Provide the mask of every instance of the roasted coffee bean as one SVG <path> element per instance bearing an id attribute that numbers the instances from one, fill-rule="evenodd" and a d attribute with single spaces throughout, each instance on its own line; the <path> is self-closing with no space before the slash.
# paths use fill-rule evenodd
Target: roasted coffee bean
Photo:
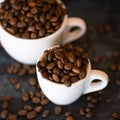
<path id="1" fill-rule="evenodd" d="M 79 74 L 80 72 L 80 68 L 76 67 L 73 67 L 72 70 L 74 73 Z"/>
<path id="2" fill-rule="evenodd" d="M 62 79 L 61 77 L 61 82 L 64 83 L 66 82 L 64 81 L 68 81 L 70 78 L 70 76 L 68 75 L 63 75 Z"/>
<path id="3" fill-rule="evenodd" d="M 23 116 L 25 116 L 27 113 L 28 112 L 24 109 L 22 109 L 18 111 L 18 115 Z"/>
<path id="4" fill-rule="evenodd" d="M 29 84 L 33 86 L 36 86 L 37 84 L 37 80 L 33 77 L 32 77 L 28 79 Z"/>
<path id="5" fill-rule="evenodd" d="M 61 71 L 58 67 L 54 67 L 53 69 L 53 73 L 58 75 L 62 72 Z"/>
<path id="6" fill-rule="evenodd" d="M 42 104 L 40 105 L 46 105 L 50 102 L 49 101 L 47 98 L 43 98 L 45 99 L 42 99 L 40 103 Z"/>
<path id="7" fill-rule="evenodd" d="M 38 112 L 38 113 L 42 111 L 43 107 L 40 105 L 34 107 L 34 111 Z"/>
<path id="8" fill-rule="evenodd" d="M 35 111 L 31 111 L 26 114 L 27 119 L 33 119 L 37 116 L 37 112 Z"/>
<path id="9" fill-rule="evenodd" d="M 29 1 L 28 4 L 30 7 L 36 7 L 37 6 L 36 2 L 32 1 Z"/>
<path id="10" fill-rule="evenodd" d="M 23 92 L 21 96 L 23 101 L 28 101 L 29 99 L 29 94 L 27 92 Z"/>
<path id="11" fill-rule="evenodd" d="M 28 104 L 24 105 L 24 109 L 28 111 L 30 111 L 34 108 L 30 105 L 26 105 Z"/>
<path id="12" fill-rule="evenodd" d="M 79 76 L 80 80 L 81 79 L 85 78 L 86 74 L 87 73 L 83 70 L 84 71 L 80 71 Z"/>
<path id="13" fill-rule="evenodd" d="M 49 70 L 52 69 L 55 67 L 55 63 L 54 62 L 52 62 L 50 63 L 45 67 Z"/>
<path id="14" fill-rule="evenodd" d="M 10 80 L 10 83 L 15 84 L 18 82 L 16 78 L 12 78 L 12 77 L 8 80 Z"/>
<path id="15" fill-rule="evenodd" d="M 47 50 L 43 53 L 43 57 L 39 62 L 38 60 L 37 67 L 38 67 L 40 72 L 41 72 L 42 77 L 58 83 L 62 83 L 66 85 L 68 87 L 70 87 L 72 84 L 73 83 L 82 79 L 85 78 L 85 77 L 87 73 L 88 57 L 87 53 L 83 52 L 84 51 L 81 47 L 80 50 L 77 46 L 77 48 L 71 44 L 64 44 L 66 45 L 61 45 L 57 47 L 53 48 L 49 50 Z"/>
<path id="16" fill-rule="evenodd" d="M 8 101 L 3 101 L 2 106 L 2 108 L 6 109 L 7 107 L 8 109 Z"/>
<path id="17" fill-rule="evenodd" d="M 1 114 L 2 119 L 6 119 L 8 114 L 8 111 L 7 110 L 3 110 L 2 109 Z"/>
<path id="18" fill-rule="evenodd" d="M 110 120 L 118 120 L 116 118 L 112 117 L 111 116 Z"/>
<path id="19" fill-rule="evenodd" d="M 95 108 L 95 104 L 90 102 L 89 101 L 87 106 L 91 108 Z"/>
<path id="20" fill-rule="evenodd" d="M 91 112 L 88 112 L 84 115 L 88 118 L 94 117 L 93 116 L 93 112 L 89 111 Z"/>
<path id="21" fill-rule="evenodd" d="M 92 96 L 91 95 L 87 95 L 86 99 L 89 101 L 93 100 L 92 99 Z"/>
<path id="22" fill-rule="evenodd" d="M 18 75 L 20 76 L 24 76 L 26 72 L 26 70 L 21 68 L 20 70 L 19 68 Z"/>
<path id="23" fill-rule="evenodd" d="M 74 120 L 73 116 L 68 116 L 67 115 L 66 120 Z"/>
<path id="24" fill-rule="evenodd" d="M 71 81 L 67 80 L 64 82 L 65 86 L 70 87 L 71 85 Z"/>
<path id="25" fill-rule="evenodd" d="M 61 106 L 55 106 L 54 111 L 56 115 L 62 114 L 61 113 L 62 109 Z"/>
<path id="26" fill-rule="evenodd" d="M 85 110 L 86 112 L 90 112 L 91 110 L 91 108 L 90 107 L 86 107 Z"/>
<path id="27" fill-rule="evenodd" d="M 72 116 L 74 114 L 70 111 L 68 111 L 66 112 L 65 113 L 66 118 L 68 116 Z"/>
<path id="28" fill-rule="evenodd" d="M 36 71 L 35 67 L 30 67 L 30 69 L 28 69 L 28 73 L 32 75 L 33 73 L 34 75 Z"/>
<path id="29" fill-rule="evenodd" d="M 3 96 L 2 96 L 1 100 L 4 101 L 9 101 L 13 98 L 11 96 L 5 95 Z"/>
<path id="30" fill-rule="evenodd" d="M 64 68 L 67 70 L 71 70 L 73 66 L 73 64 L 72 63 L 68 63 L 64 65 Z"/>
<path id="31" fill-rule="evenodd" d="M 84 108 L 80 108 L 80 113 L 81 115 L 85 115 L 85 113 L 86 113 Z"/>
<path id="32" fill-rule="evenodd" d="M 34 104 L 39 104 L 40 103 L 40 99 L 36 97 L 34 97 L 33 96 L 32 101 Z"/>
<path id="33" fill-rule="evenodd" d="M 82 59 L 77 59 L 76 63 L 76 67 L 81 67 L 82 63 Z"/>
<path id="34" fill-rule="evenodd" d="M 52 74 L 52 77 L 55 82 L 59 83 L 60 82 L 60 78 L 59 78 L 58 74 Z"/>
<path id="35" fill-rule="evenodd" d="M 67 8 L 63 7 L 63 4 L 56 1 L 51 2 L 45 2 L 44 0 L 40 1 L 14 1 L 16 2 L 9 0 L 11 1 L 6 0 L 1 4 L 0 13 L 0 18 L 1 24 L 5 30 L 6 30 L 13 35 L 17 37 L 28 39 L 34 39 L 44 37 L 49 35 L 53 33 L 60 28 L 61 25 L 63 21 L 63 19 L 66 14 L 66 9 Z"/>
<path id="36" fill-rule="evenodd" d="M 48 117 L 48 116 L 50 113 L 50 111 L 48 110 L 44 110 L 42 113 L 42 117 L 44 118 Z"/>
<path id="37" fill-rule="evenodd" d="M 21 84 L 20 83 L 16 83 L 14 86 L 16 90 L 19 90 L 21 88 Z"/>
<path id="38" fill-rule="evenodd" d="M 41 74 L 43 78 L 47 78 L 45 79 L 49 78 L 48 73 L 46 72 L 42 72 Z"/>
<path id="39" fill-rule="evenodd" d="M 70 72 L 69 75 L 73 77 L 77 76 L 79 74 L 72 72 Z"/>
<path id="40" fill-rule="evenodd" d="M 96 98 L 92 98 L 91 101 L 93 103 L 97 103 L 98 101 L 98 99 Z"/>
<path id="41" fill-rule="evenodd" d="M 28 93 L 30 98 L 33 98 L 35 95 L 36 94 L 32 91 L 29 91 Z"/>
<path id="42" fill-rule="evenodd" d="M 116 112 L 112 114 L 112 118 L 113 117 L 117 119 L 119 119 L 120 118 L 120 114 Z"/>
<path id="43" fill-rule="evenodd" d="M 57 63 L 58 68 L 63 69 L 63 65 L 64 66 L 60 60 L 58 60 Z"/>
<path id="44" fill-rule="evenodd" d="M 73 77 L 70 79 L 72 83 L 74 83 L 78 81 L 79 81 L 78 77 Z"/>
<path id="45" fill-rule="evenodd" d="M 72 63 L 74 63 L 76 59 L 73 52 L 68 52 L 67 56 L 69 61 Z"/>
<path id="46" fill-rule="evenodd" d="M 17 115 L 15 114 L 10 114 L 9 116 L 8 114 L 7 120 L 17 120 Z"/>

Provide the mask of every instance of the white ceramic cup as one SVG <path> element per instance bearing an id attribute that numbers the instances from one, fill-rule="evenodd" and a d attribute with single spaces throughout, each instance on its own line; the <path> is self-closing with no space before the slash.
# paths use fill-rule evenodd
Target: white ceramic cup
<path id="1" fill-rule="evenodd" d="M 28 39 L 18 38 L 12 35 L 2 28 L 1 24 L 0 27 L 0 37 L 1 43 L 6 52 L 13 58 L 19 62 L 26 64 L 30 64 L 32 65 L 36 64 L 37 60 L 39 56 L 44 50 L 49 48 L 55 45 L 60 44 L 66 43 L 69 42 L 76 40 L 82 36 L 86 31 L 86 25 L 84 21 L 80 18 L 72 17 L 68 17 L 68 15 L 67 14 L 64 18 L 63 22 L 61 26 L 57 31 L 50 35 L 42 38 L 34 39 Z M 74 29 L 71 33 L 70 30 L 75 27 L 79 28 L 75 30 Z"/>
<path id="2" fill-rule="evenodd" d="M 67 87 L 63 84 L 53 82 L 47 79 L 44 79 L 41 75 L 41 74 L 38 69 L 37 65 L 36 64 L 36 69 L 38 81 L 41 88 L 41 89 L 47 98 L 52 102 L 58 105 L 67 105 L 72 103 L 76 101 L 81 95 L 93 92 L 98 91 L 106 87 L 108 83 L 108 75 L 104 72 L 100 70 L 97 70 L 91 69 L 91 64 L 89 59 L 89 63 L 87 67 L 87 73 L 85 78 L 78 81 L 74 83 L 69 87 Z M 100 80 L 96 82 L 93 81 L 96 80 Z"/>

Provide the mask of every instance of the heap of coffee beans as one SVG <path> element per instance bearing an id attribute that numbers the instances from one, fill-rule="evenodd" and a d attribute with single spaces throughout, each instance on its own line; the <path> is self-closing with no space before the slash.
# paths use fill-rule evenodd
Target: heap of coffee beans
<path id="1" fill-rule="evenodd" d="M 73 83 L 84 78 L 86 76 L 86 72 L 88 64 L 88 54 L 84 52 L 84 50 L 80 47 L 74 46 L 71 44 L 64 44 L 66 45 L 61 45 L 57 47 L 55 47 L 49 50 L 44 51 L 44 53 L 42 59 L 37 63 L 37 67 L 38 67 L 40 72 L 41 72 L 42 77 L 48 79 L 57 83 L 61 83 L 64 84 L 69 87 Z"/>
<path id="2" fill-rule="evenodd" d="M 20 38 L 30 39 L 34 39 L 44 37 L 49 35 L 53 33 L 60 28 L 61 25 L 64 18 L 64 16 L 66 13 L 66 9 L 63 3 L 57 2 L 57 0 L 5 0 L 2 4 L 1 2 L 0 13 L 0 19 L 2 27 L 7 31 L 13 35 Z"/>

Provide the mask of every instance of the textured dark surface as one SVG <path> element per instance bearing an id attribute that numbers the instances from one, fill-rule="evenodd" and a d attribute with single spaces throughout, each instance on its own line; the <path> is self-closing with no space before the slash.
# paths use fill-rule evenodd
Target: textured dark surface
<path id="1" fill-rule="evenodd" d="M 109 65 L 115 63 L 120 63 L 120 9 L 118 9 L 118 5 L 119 3 L 113 1 L 105 0 L 107 1 L 87 0 L 64 0 L 65 3 L 68 9 L 68 12 L 69 16 L 79 17 L 83 18 L 86 22 L 87 26 L 87 31 L 83 37 L 72 43 L 75 45 L 81 46 L 85 48 L 85 49 L 89 54 L 92 64 L 93 68 L 103 70 L 109 74 L 110 76 L 110 81 L 108 85 L 105 89 L 105 91 L 102 95 L 102 101 L 99 102 L 97 106 L 92 111 L 96 114 L 91 118 L 88 120 L 110 120 L 110 118 L 113 112 L 117 112 L 120 113 L 120 104 L 119 106 L 120 98 L 120 85 L 118 85 L 114 82 L 118 79 L 120 79 L 120 71 L 113 71 L 109 69 Z M 13 96 L 13 99 L 11 103 L 11 108 L 8 110 L 12 113 L 13 113 L 23 104 L 21 101 L 20 95 L 22 91 L 33 90 L 35 90 L 35 88 L 31 87 L 26 80 L 28 76 L 26 75 L 23 77 L 19 78 L 22 85 L 22 89 L 20 91 L 16 91 L 13 87 L 9 82 L 8 77 L 9 79 L 10 75 L 6 73 L 6 69 L 11 63 L 15 62 L 1 47 L 0 49 L 0 97 L 4 95 L 9 95 Z M 86 95 L 83 95 L 79 100 L 72 104 L 68 106 L 64 106 L 63 109 L 62 114 L 58 116 L 55 116 L 53 112 L 50 115 L 46 120 L 65 120 L 64 112 L 68 110 L 72 110 L 74 114 L 75 120 L 87 120 L 88 118 L 81 116 L 79 112 L 79 108 L 86 105 Z M 92 60 L 92 58 L 96 56 L 100 58 L 105 57 L 106 61 L 108 62 L 103 62 L 95 63 Z M 50 103 L 47 107 L 52 111 L 53 111 L 54 104 Z M 110 31 L 107 31 L 103 29 L 106 25 L 110 27 Z M 35 119 L 37 120 L 41 120 L 43 119 L 39 116 Z M 1 110 L 1 102 L 0 104 L 0 112 Z M 101 29 L 102 26 L 102 31 Z"/>

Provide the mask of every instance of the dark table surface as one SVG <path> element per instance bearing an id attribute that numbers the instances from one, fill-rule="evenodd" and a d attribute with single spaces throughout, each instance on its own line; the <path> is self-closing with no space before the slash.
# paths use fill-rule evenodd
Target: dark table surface
<path id="1" fill-rule="evenodd" d="M 65 3 L 68 9 L 68 13 L 70 17 L 78 17 L 83 18 L 86 22 L 87 27 L 87 31 L 83 37 L 79 39 L 72 43 L 73 44 L 84 48 L 89 54 L 92 63 L 92 67 L 96 69 L 104 70 L 109 76 L 109 83 L 107 87 L 106 87 L 101 95 L 100 96 L 98 92 L 96 93 L 88 94 L 91 95 L 97 95 L 97 96 L 102 99 L 96 104 L 95 108 L 92 108 L 92 112 L 94 113 L 93 117 L 89 118 L 85 117 L 85 116 L 80 114 L 80 108 L 85 108 L 88 104 L 87 95 L 84 95 L 78 100 L 74 103 L 70 105 L 64 106 L 62 106 L 62 112 L 60 115 L 56 116 L 53 111 L 53 109 L 55 105 L 51 103 L 45 108 L 51 110 L 51 114 L 46 118 L 44 119 L 49 120 L 65 120 L 65 115 L 63 114 L 67 111 L 72 111 L 75 120 L 110 120 L 112 116 L 113 113 L 117 113 L 120 114 L 120 59 L 120 16 L 119 1 L 118 3 L 111 0 L 102 1 L 88 0 L 64 0 Z M 5 96 L 3 95 L 8 95 L 12 96 L 12 100 L 11 101 L 8 110 L 10 114 L 16 113 L 18 109 L 22 107 L 24 103 L 21 100 L 20 94 L 24 91 L 32 90 L 36 92 L 37 88 L 30 86 L 27 80 L 25 80 L 29 78 L 29 75 L 27 74 L 21 77 L 17 75 L 13 74 L 7 74 L 6 70 L 12 63 L 16 62 L 4 51 L 2 47 L 0 49 L 0 97 Z M 10 84 L 9 79 L 11 77 L 15 77 L 20 80 L 19 81 L 22 86 L 23 87 L 19 90 L 15 90 L 12 84 Z M 39 113 L 35 120 L 44 120 Z M 2 102 L 0 99 L 0 113 L 2 110 Z M 115 67 L 109 67 L 113 65 L 115 65 Z M 119 118 L 115 120 L 120 120 L 120 116 Z M 36 77 L 36 74 L 32 75 Z M 21 120 L 23 120 L 22 117 Z M 1 119 L 1 114 L 0 117 Z"/>

